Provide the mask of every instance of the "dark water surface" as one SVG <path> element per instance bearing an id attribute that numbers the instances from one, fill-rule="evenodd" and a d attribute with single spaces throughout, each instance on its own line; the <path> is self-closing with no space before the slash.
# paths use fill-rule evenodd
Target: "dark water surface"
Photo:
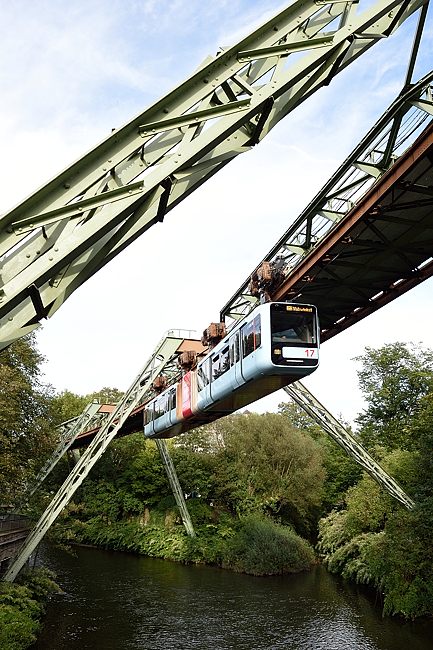
<path id="1" fill-rule="evenodd" d="M 281 577 L 257 578 L 208 567 L 183 565 L 125 554 L 78 547 L 76 557 L 48 547 L 43 553 L 43 562 L 55 571 L 65 594 L 53 597 L 49 605 L 44 630 L 34 648 L 41 650 L 183 650 L 191 649 L 240 650 L 288 649 L 299 650 L 431 650 L 433 646 L 433 621 L 411 624 L 382 618 L 380 604 L 375 605 L 374 598 L 331 577 L 322 566 L 309 573 Z"/>

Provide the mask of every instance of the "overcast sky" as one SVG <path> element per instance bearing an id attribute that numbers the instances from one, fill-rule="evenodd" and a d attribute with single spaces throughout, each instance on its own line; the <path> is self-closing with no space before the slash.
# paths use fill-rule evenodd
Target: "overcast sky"
<path id="1" fill-rule="evenodd" d="M 82 287 L 65 304 L 38 334 L 39 348 L 46 357 L 46 379 L 58 390 L 68 389 L 83 394 L 110 385 L 126 390 L 166 330 L 177 326 L 200 331 L 218 317 L 220 309 L 398 93 L 404 77 L 414 24 L 413 18 L 394 36 L 381 42 L 276 127 L 257 148 L 239 157 L 204 185 Z M 0 213 L 8 210 L 57 173 L 188 76 L 208 54 L 233 43 L 286 5 L 275 0 L 167 0 L 163 3 L 152 0 L 13 0 L 2 4 L 3 24 L 9 27 L 0 40 L 0 140 L 2 144 Z M 415 341 L 433 347 L 431 280 L 323 345 L 321 368 L 305 383 L 329 409 L 351 421 L 362 407 L 354 360 L 367 346 L 376 347 L 394 341 Z M 257 409 L 273 408 L 284 399 L 284 393 L 258 404 Z M 426 72 L 427 57 L 420 57 L 419 72 Z M 426 38 L 431 50 L 432 32 L 431 23 Z"/>

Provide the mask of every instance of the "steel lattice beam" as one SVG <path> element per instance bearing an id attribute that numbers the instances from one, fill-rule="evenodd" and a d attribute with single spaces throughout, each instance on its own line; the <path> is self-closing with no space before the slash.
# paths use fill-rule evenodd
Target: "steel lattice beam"
<path id="1" fill-rule="evenodd" d="M 175 468 L 167 447 L 165 440 L 159 439 L 155 439 L 156 445 L 160 454 L 175 500 L 180 512 L 183 524 L 189 537 L 195 537 L 195 533 L 193 525 L 186 503 L 185 497 L 180 484 Z"/>
<path id="2" fill-rule="evenodd" d="M 393 102 L 373 127 L 286 232 L 262 260 L 283 265 L 285 278 L 289 280 L 298 270 L 306 259 L 318 249 L 325 238 L 331 235 L 371 189 L 376 181 L 392 168 L 403 152 L 411 146 L 420 132 L 433 122 L 432 71 L 416 83 L 405 89 Z M 220 318 L 229 326 L 250 311 L 258 300 L 250 294 L 248 277 L 222 309 Z M 390 242 L 370 242 L 369 246 L 386 250 Z M 430 189 L 415 184 L 415 191 L 428 196 Z M 346 263 L 346 257 L 332 260 L 332 268 Z M 410 248 L 410 241 L 405 240 L 401 249 L 407 252 Z M 380 213 L 375 216 L 376 221 L 382 218 Z M 392 220 L 387 215 L 386 219 L 388 223 Z M 355 240 L 354 246 L 362 244 Z M 397 222 L 402 223 L 404 219 L 399 218 Z"/>
<path id="3" fill-rule="evenodd" d="M 354 437 L 347 430 L 315 397 L 302 383 L 298 381 L 284 388 L 285 392 L 312 417 L 337 444 L 350 456 L 382 487 L 395 499 L 410 511 L 416 506 L 413 501 L 398 484 L 371 456 Z"/>
<path id="4" fill-rule="evenodd" d="M 78 435 L 88 428 L 92 419 L 99 409 L 101 405 L 92 402 L 88 404 L 80 416 L 74 419 L 70 424 L 70 426 L 66 426 L 64 432 L 58 445 L 52 455 L 43 466 L 38 473 L 35 479 L 25 492 L 25 499 L 32 496 L 55 466 L 72 445 Z"/>
<path id="5" fill-rule="evenodd" d="M 159 375 L 181 345 L 184 339 L 180 330 L 176 337 L 174 332 L 162 339 L 149 359 L 124 396 L 104 422 L 95 437 L 85 451 L 43 514 L 33 530 L 27 538 L 19 553 L 5 574 L 4 579 L 13 582 L 20 571 L 47 531 L 91 470 L 137 405 L 143 401 L 144 395 L 148 392 L 155 377 Z"/>
<path id="6" fill-rule="evenodd" d="M 148 228 L 164 218 L 166 213 L 236 156 L 254 146 L 286 115 L 382 38 L 389 35 L 429 0 L 378 0 L 362 13 L 357 12 L 358 2 L 298 0 L 234 46 L 220 52 L 177 88 L 119 130 L 0 220 L 0 348 L 35 328 L 41 319 L 52 316 L 70 294 Z"/>

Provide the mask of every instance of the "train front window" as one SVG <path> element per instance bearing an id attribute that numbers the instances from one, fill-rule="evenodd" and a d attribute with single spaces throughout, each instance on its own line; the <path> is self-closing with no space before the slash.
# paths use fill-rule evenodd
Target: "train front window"
<path id="1" fill-rule="evenodd" d="M 281 345 L 286 344 L 296 346 L 308 345 L 313 346 L 317 346 L 315 309 L 313 307 L 300 305 L 273 304 L 271 307 L 271 327 L 272 345 Z"/>

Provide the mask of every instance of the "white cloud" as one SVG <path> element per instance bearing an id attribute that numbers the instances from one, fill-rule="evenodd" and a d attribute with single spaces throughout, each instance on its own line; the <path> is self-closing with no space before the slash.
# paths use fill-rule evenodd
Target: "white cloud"
<path id="1" fill-rule="evenodd" d="M 239 157 L 177 207 L 161 225 L 155 226 L 74 294 L 39 334 L 40 347 L 47 358 L 46 377 L 57 387 L 85 393 L 107 384 L 126 389 L 166 329 L 177 327 L 203 329 L 271 247 L 372 124 L 396 92 L 405 63 L 394 65 L 396 51 L 409 40 L 406 33 L 374 48 L 282 122 L 256 149 Z M 0 106 L 0 133 L 3 155 L 0 161 L 0 172 L 3 183 L 0 208 L 7 209 L 84 152 L 194 70 L 207 53 L 214 53 L 218 46 L 231 44 L 261 19 L 282 9 L 282 2 L 238 0 L 209 3 L 181 0 L 163 4 L 155 2 L 110 2 L 110 11 L 102 0 L 57 3 L 53 0 L 17 1 L 3 7 L 10 30 L 0 44 L 0 91 L 4 101 Z M 426 284 L 324 345 L 322 367 L 309 381 L 320 399 L 351 420 L 361 404 L 352 357 L 361 353 L 364 345 L 375 346 L 394 339 L 421 340 L 433 347 L 433 337 L 422 324 L 431 320 L 430 284 Z"/>

